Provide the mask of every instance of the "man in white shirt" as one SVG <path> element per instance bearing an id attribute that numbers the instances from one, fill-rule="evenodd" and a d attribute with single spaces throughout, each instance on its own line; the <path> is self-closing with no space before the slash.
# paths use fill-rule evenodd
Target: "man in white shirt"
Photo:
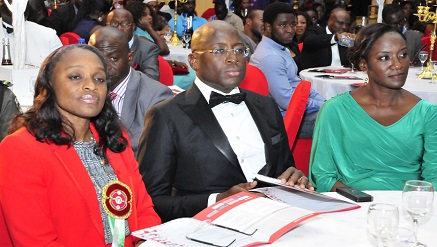
<path id="1" fill-rule="evenodd" d="M 55 30 L 51 29 L 30 21 L 25 21 L 26 37 L 27 50 L 25 64 L 31 64 L 29 65 L 39 66 L 50 53 L 63 45 L 57 35 Z M 2 31 L 0 31 L 0 41 L 6 37 L 9 39 L 11 55 L 13 59 L 14 47 L 14 30 L 12 24 L 12 14 L 4 2 L 5 0 L 0 1 L 0 10 L 2 27 Z M 3 49 L 0 50 L 0 55 L 3 56 Z"/>
<path id="2" fill-rule="evenodd" d="M 310 68 L 326 66 L 334 66 L 338 67 L 345 66 L 350 66 L 347 57 L 347 47 L 339 45 L 338 44 L 339 39 L 343 36 L 354 39 L 354 34 L 346 32 L 349 29 L 350 19 L 349 13 L 344 9 L 340 8 L 332 9 L 326 28 L 324 28 L 314 25 L 308 28 L 306 32 L 306 36 L 303 42 L 302 59 L 304 68 Z"/>
<path id="3" fill-rule="evenodd" d="M 190 65 L 196 72 L 197 78 L 189 89 L 169 100 L 150 108 L 146 116 L 144 130 L 139 142 L 138 160 L 143 179 L 151 196 L 157 212 L 164 222 L 181 217 L 191 217 L 203 209 L 219 200 L 236 193 L 254 188 L 258 184 L 253 179 L 256 173 L 272 177 L 278 177 L 292 184 L 299 183 L 302 187 L 313 188 L 301 171 L 295 169 L 281 115 L 273 99 L 245 90 L 238 88 L 245 75 L 247 52 L 235 28 L 223 21 L 211 21 L 194 32 L 192 42 L 192 52 L 189 56 Z"/>

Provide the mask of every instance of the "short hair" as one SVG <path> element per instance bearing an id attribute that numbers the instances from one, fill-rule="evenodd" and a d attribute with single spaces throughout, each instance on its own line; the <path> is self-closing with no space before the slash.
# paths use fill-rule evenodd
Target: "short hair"
<path id="1" fill-rule="evenodd" d="M 168 23 L 164 16 L 158 15 L 154 15 L 153 18 L 153 29 L 156 31 L 160 31 L 164 29 L 164 27 L 168 26 Z"/>
<path id="2" fill-rule="evenodd" d="M 25 113 L 22 113 L 15 116 L 7 133 L 12 133 L 22 127 L 25 127 L 38 141 L 42 142 L 53 143 L 57 145 L 66 145 L 70 146 L 74 140 L 73 136 L 65 132 L 65 127 L 73 125 L 69 121 L 62 116 L 56 106 L 56 95 L 51 84 L 55 67 L 65 54 L 75 49 L 81 49 L 90 51 L 96 55 L 102 63 L 107 77 L 108 78 L 108 71 L 105 59 L 97 48 L 84 44 L 72 44 L 74 45 L 62 46 L 51 53 L 42 63 L 35 83 L 35 89 L 33 106 Z M 99 114 L 90 120 L 95 126 L 100 138 L 94 149 L 94 153 L 106 159 L 106 150 L 109 149 L 114 152 L 121 152 L 125 150 L 128 143 L 122 132 L 122 125 L 109 97 L 109 89 L 110 83 L 108 79 L 106 84 L 108 89 L 103 108 Z"/>
<path id="3" fill-rule="evenodd" d="M 285 13 L 289 13 L 295 15 L 297 15 L 296 14 L 292 6 L 289 4 L 281 2 L 276 2 L 267 6 L 264 11 L 263 16 L 263 21 L 269 23 L 269 24 L 273 24 L 273 23 L 279 14 Z"/>
<path id="4" fill-rule="evenodd" d="M 246 17 L 243 18 L 243 25 L 247 24 L 246 23 L 246 19 L 251 19 L 251 21 L 254 16 L 254 12 L 259 10 L 264 11 L 263 9 L 259 8 L 249 8 Z"/>
<path id="5" fill-rule="evenodd" d="M 402 11 L 401 7 L 397 4 L 390 4 L 385 6 L 382 12 L 382 18 L 384 22 L 388 22 L 387 21 L 388 16 Z"/>
<path id="6" fill-rule="evenodd" d="M 369 53 L 377 40 L 382 36 L 387 33 L 393 32 L 399 34 L 405 41 L 405 36 L 395 28 L 389 25 L 381 23 L 374 23 L 363 27 L 360 31 L 356 36 L 355 41 L 353 47 L 349 48 L 348 53 L 348 58 L 350 62 L 354 64 L 354 67 L 359 68 L 359 62 L 363 59 L 367 61 Z"/>

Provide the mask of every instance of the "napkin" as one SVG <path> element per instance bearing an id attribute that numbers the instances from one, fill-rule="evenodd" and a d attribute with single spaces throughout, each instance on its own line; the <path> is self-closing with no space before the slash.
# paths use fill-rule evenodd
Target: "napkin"
<path id="1" fill-rule="evenodd" d="M 188 68 L 183 67 L 175 65 L 173 67 L 172 65 L 172 70 L 174 75 L 184 75 L 189 74 Z"/>

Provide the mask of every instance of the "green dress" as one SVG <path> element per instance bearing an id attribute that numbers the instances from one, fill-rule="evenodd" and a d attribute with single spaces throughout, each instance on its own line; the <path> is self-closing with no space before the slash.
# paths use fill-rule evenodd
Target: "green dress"
<path id="1" fill-rule="evenodd" d="M 404 116 L 396 122 L 389 126 L 381 125 L 367 114 L 348 92 L 346 92 L 333 98 L 325 103 L 319 113 L 314 132 L 310 164 L 310 180 L 319 192 L 330 191 L 333 185 L 338 181 L 361 190 L 402 190 L 405 181 L 414 179 L 430 181 L 437 189 L 437 105 L 421 100 Z"/>

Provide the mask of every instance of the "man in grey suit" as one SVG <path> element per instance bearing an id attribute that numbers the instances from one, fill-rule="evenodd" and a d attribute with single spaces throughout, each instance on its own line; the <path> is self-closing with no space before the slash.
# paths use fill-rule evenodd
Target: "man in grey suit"
<path id="1" fill-rule="evenodd" d="M 257 184 L 253 177 L 257 173 L 272 177 L 278 177 L 291 184 L 299 183 L 303 187 L 313 188 L 301 171 L 295 169 L 282 118 L 275 101 L 271 98 L 238 88 L 245 75 L 247 52 L 235 28 L 223 21 L 212 21 L 200 27 L 194 32 L 192 42 L 192 52 L 189 56 L 190 65 L 196 72 L 197 77 L 189 89 L 173 98 L 150 108 L 146 116 L 144 131 L 139 142 L 138 160 L 143 178 L 156 209 L 163 222 L 182 217 L 191 217 L 203 209 L 219 200 L 236 193 L 254 188 Z M 225 97 L 223 103 L 217 100 Z"/>
<path id="2" fill-rule="evenodd" d="M 90 38 L 89 45 L 95 46 L 102 52 L 108 64 L 109 78 L 111 82 L 111 93 L 112 103 L 120 116 L 128 132 L 132 144 L 132 148 L 136 156 L 138 143 L 144 124 L 144 120 L 146 112 L 149 108 L 158 103 L 172 97 L 172 93 L 169 88 L 150 78 L 141 72 L 137 71 L 130 67 L 130 63 L 132 62 L 133 52 L 129 51 L 127 38 L 124 33 L 112 27 L 103 27 L 95 32 Z"/>
<path id="3" fill-rule="evenodd" d="M 131 66 L 136 70 L 141 71 L 153 79 L 158 80 L 159 76 L 158 57 L 160 51 L 159 47 L 155 44 L 147 40 L 137 36 L 133 34 L 133 33 L 136 28 L 133 18 L 132 14 L 128 11 L 124 9 L 115 9 L 108 14 L 106 26 L 110 26 L 115 27 L 125 33 L 128 39 L 129 43 L 129 48 L 134 54 L 133 60 Z"/>

